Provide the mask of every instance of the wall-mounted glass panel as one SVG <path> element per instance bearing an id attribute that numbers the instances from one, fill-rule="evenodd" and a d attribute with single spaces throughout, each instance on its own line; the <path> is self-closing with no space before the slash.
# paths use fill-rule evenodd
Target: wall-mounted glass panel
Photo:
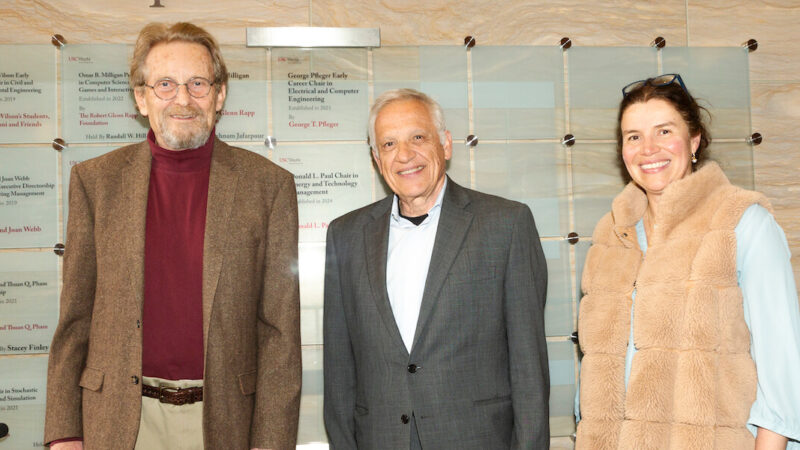
<path id="1" fill-rule="evenodd" d="M 753 147 L 745 142 L 713 142 L 709 147 L 709 157 L 718 163 L 732 184 L 747 189 L 754 189 L 753 152 Z"/>
<path id="2" fill-rule="evenodd" d="M 323 343 L 322 333 L 325 259 L 325 243 L 300 243 L 299 248 L 300 305 L 301 309 L 301 341 L 303 345 L 319 345 Z"/>
<path id="3" fill-rule="evenodd" d="M 42 143 L 49 142 L 56 137 L 57 128 L 56 97 L 56 69 L 53 45 L 0 45 L 0 143 Z"/>
<path id="4" fill-rule="evenodd" d="M 57 154 L 52 148 L 8 148 L 0 149 L 0 215 L 3 219 L 0 225 L 0 248 L 22 248 L 51 247 L 56 243 L 58 227 L 57 173 L 58 169 Z"/>
<path id="5" fill-rule="evenodd" d="M 253 141 L 264 141 L 267 135 L 268 124 L 267 120 L 267 55 L 265 49 L 257 48 L 225 47 L 222 49 L 229 75 L 226 100 L 216 128 L 217 136 L 221 139 L 230 142 Z"/>
<path id="6" fill-rule="evenodd" d="M 575 391 L 575 378 L 574 345 L 570 340 L 563 342 L 547 342 L 549 363 L 550 383 L 550 430 L 551 436 L 567 436 L 572 434 L 575 430 L 573 410 Z"/>
<path id="7" fill-rule="evenodd" d="M 547 262 L 548 277 L 547 298 L 545 309 L 545 331 L 547 336 L 569 336 L 573 331 L 573 302 L 571 291 L 570 249 L 567 241 L 543 241 L 541 244 L 543 248 Z"/>
<path id="8" fill-rule="evenodd" d="M 369 204 L 372 200 L 371 163 L 367 146 L 363 144 L 289 145 L 279 145 L 273 152 L 273 161 L 294 174 L 298 198 L 299 218 L 299 242 L 325 242 L 328 223 L 337 217 L 364 205 Z"/>
<path id="9" fill-rule="evenodd" d="M 58 321 L 58 257 L 52 251 L 46 252 L 28 252 L 0 253 L 0 317 L 4 318 L 0 326 L 0 354 L 15 354 L 48 353 L 53 334 Z"/>
<path id="10" fill-rule="evenodd" d="M 279 142 L 292 141 L 344 140 L 366 140 L 367 133 L 366 126 L 368 111 L 367 55 L 366 49 L 295 49 L 281 48 L 272 50 L 272 81 L 273 123 L 276 137 Z"/>
<path id="11" fill-rule="evenodd" d="M 649 47 L 619 47 L 615 48 L 581 47 L 573 47 L 567 51 L 568 56 L 569 78 L 570 132 L 578 139 L 615 139 L 617 111 L 622 97 L 622 88 L 631 82 L 648 78 L 657 74 L 657 49 Z"/>
<path id="12" fill-rule="evenodd" d="M 62 177 L 63 181 L 62 186 L 63 210 L 63 222 L 64 236 L 66 236 L 66 229 L 68 220 L 69 198 L 69 188 L 71 177 L 71 171 L 73 166 L 81 162 L 107 153 L 118 147 L 112 146 L 70 146 L 62 150 Z"/>
<path id="13" fill-rule="evenodd" d="M 472 48 L 473 95 L 476 135 L 481 139 L 535 139 L 558 138 L 564 136 L 564 115 L 563 54 L 559 47 L 505 46 Z"/>
<path id="14" fill-rule="evenodd" d="M 93 44 L 91 45 L 67 45 L 62 48 L 62 125 L 63 137 L 68 143 L 107 142 L 133 142 L 145 139 L 149 124 L 146 118 L 141 117 L 138 113 L 132 91 L 129 86 L 129 61 L 132 51 L 132 45 L 120 45 Z"/>
<path id="15" fill-rule="evenodd" d="M 298 449 L 305 448 L 312 449 L 327 448 L 327 445 L 320 447 L 314 446 L 315 443 L 326 443 L 327 439 L 323 419 L 323 352 L 321 346 L 302 346 L 302 360 L 303 368 L 301 401 L 297 443 Z"/>
<path id="16" fill-rule="evenodd" d="M 387 90 L 399 88 L 412 88 L 426 93 L 440 104 L 444 112 L 447 127 L 454 139 L 464 139 L 469 133 L 467 72 L 467 54 L 463 46 L 423 46 L 419 47 L 381 47 L 373 50 L 372 62 L 375 98 Z"/>
<path id="17" fill-rule="evenodd" d="M 8 436 L 0 441 L 0 446 L 5 449 L 43 448 L 43 437 L 46 395 L 46 379 L 48 358 L 44 356 L 4 358 L 0 367 L 0 421 L 8 426 Z"/>
<path id="18" fill-rule="evenodd" d="M 708 108 L 713 117 L 710 123 L 710 131 L 713 138 L 745 138 L 750 135 L 750 92 L 748 54 L 747 49 L 739 47 L 708 47 L 704 48 L 676 47 L 667 47 L 662 50 L 662 65 L 665 73 L 680 73 L 688 89 L 701 105 Z"/>
<path id="19" fill-rule="evenodd" d="M 575 245 L 576 267 L 576 281 L 578 301 L 583 296 L 582 287 L 582 277 L 587 254 L 591 245 L 591 241 L 587 238 L 582 237 L 579 242 Z"/>
<path id="20" fill-rule="evenodd" d="M 493 143 L 481 143 L 475 149 L 476 190 L 527 203 L 536 219 L 537 228 L 541 236 L 565 236 L 568 232 L 568 214 L 566 180 L 566 169 L 564 159 L 565 148 L 560 144 L 546 143 L 515 143 L 511 144 Z"/>
<path id="21" fill-rule="evenodd" d="M 572 147 L 574 215 L 577 233 L 581 236 L 590 237 L 597 223 L 611 208 L 612 201 L 624 188 L 620 168 L 615 144 L 602 144 L 578 143 Z"/>
<path id="22" fill-rule="evenodd" d="M 455 182 L 464 187 L 471 187 L 471 168 L 470 147 L 466 145 L 464 140 L 455 141 L 454 139 L 452 150 L 452 156 L 447 166 L 447 175 L 455 181 Z"/>
<path id="23" fill-rule="evenodd" d="M 236 145 L 240 147 L 258 154 L 266 158 L 269 158 L 269 150 L 267 146 L 263 144 L 260 145 L 256 144 L 242 144 L 240 145 Z"/>

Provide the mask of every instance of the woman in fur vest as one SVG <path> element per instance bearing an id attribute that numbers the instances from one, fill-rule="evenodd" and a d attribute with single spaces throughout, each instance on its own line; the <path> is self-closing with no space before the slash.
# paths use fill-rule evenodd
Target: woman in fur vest
<path id="1" fill-rule="evenodd" d="M 710 139 L 697 104 L 678 75 L 669 74 L 633 83 L 624 89 L 617 128 L 618 152 L 631 180 L 596 227 L 584 269 L 582 285 L 585 294 L 580 304 L 579 333 L 582 352 L 576 449 L 779 449 L 800 447 L 800 314 L 788 247 L 783 232 L 772 217 L 770 204 L 764 195 L 732 186 L 717 164 L 704 161 Z"/>

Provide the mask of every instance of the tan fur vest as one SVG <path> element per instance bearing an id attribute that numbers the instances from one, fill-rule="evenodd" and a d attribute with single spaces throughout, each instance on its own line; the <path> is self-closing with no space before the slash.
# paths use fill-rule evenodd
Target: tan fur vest
<path id="1" fill-rule="evenodd" d="M 743 317 L 742 296 L 737 284 L 735 227 L 744 211 L 756 202 L 771 210 L 767 200 L 760 194 L 732 186 L 716 163 L 708 163 L 702 169 L 670 185 L 661 196 L 655 230 L 650 235 L 645 259 L 638 245 L 635 225 L 642 217 L 648 204 L 644 192 L 631 182 L 613 202 L 612 211 L 597 224 L 584 269 L 582 285 L 585 295 L 580 302 L 579 329 L 580 344 L 584 355 L 581 368 L 580 399 L 581 416 L 576 440 L 576 449 L 753 449 L 754 437 L 745 427 L 756 392 L 756 370 L 749 352 L 750 334 Z M 631 294 L 636 289 L 634 316 L 634 341 L 638 351 L 634 357 L 627 392 L 624 385 L 625 359 L 630 330 Z"/>

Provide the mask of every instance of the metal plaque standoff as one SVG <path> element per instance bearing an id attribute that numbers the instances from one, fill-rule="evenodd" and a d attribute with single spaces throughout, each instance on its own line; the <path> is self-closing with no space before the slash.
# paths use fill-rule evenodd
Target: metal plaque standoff
<path id="1" fill-rule="evenodd" d="M 311 47 L 380 47 L 380 28 L 312 27 L 246 27 L 247 47 Z"/>

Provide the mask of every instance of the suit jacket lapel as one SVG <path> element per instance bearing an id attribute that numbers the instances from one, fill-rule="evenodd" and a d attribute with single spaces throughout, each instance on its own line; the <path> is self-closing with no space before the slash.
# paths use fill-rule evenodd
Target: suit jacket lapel
<path id="1" fill-rule="evenodd" d="M 210 171 L 203 253 L 203 284 L 202 289 L 204 350 L 206 347 L 211 313 L 223 261 L 229 217 L 230 217 L 238 181 L 238 176 L 230 148 L 228 145 L 215 138 Z"/>
<path id="2" fill-rule="evenodd" d="M 386 273 L 388 246 L 389 224 L 393 197 L 389 196 L 372 210 L 373 220 L 364 227 L 365 251 L 365 259 L 372 295 L 370 296 L 375 302 L 385 326 L 392 338 L 394 345 L 399 346 L 407 356 L 407 351 L 401 337 L 389 300 L 386 281 Z"/>
<path id="3" fill-rule="evenodd" d="M 137 145 L 136 149 L 130 153 L 127 166 L 123 168 L 121 178 L 121 187 L 125 201 L 120 206 L 119 214 L 124 216 L 121 236 L 126 239 L 131 250 L 126 256 L 129 260 L 127 267 L 131 291 L 138 311 L 138 318 L 142 315 L 144 295 L 144 260 L 147 205 L 152 155 L 150 151 L 149 145 L 146 141 Z"/>
<path id="4" fill-rule="evenodd" d="M 419 338 L 427 323 L 438 300 L 439 293 L 446 279 L 452 265 L 459 252 L 473 219 L 473 214 L 463 208 L 470 202 L 465 190 L 448 178 L 444 196 L 428 273 L 423 294 L 420 312 L 417 323 L 412 350 L 416 349 Z"/>

